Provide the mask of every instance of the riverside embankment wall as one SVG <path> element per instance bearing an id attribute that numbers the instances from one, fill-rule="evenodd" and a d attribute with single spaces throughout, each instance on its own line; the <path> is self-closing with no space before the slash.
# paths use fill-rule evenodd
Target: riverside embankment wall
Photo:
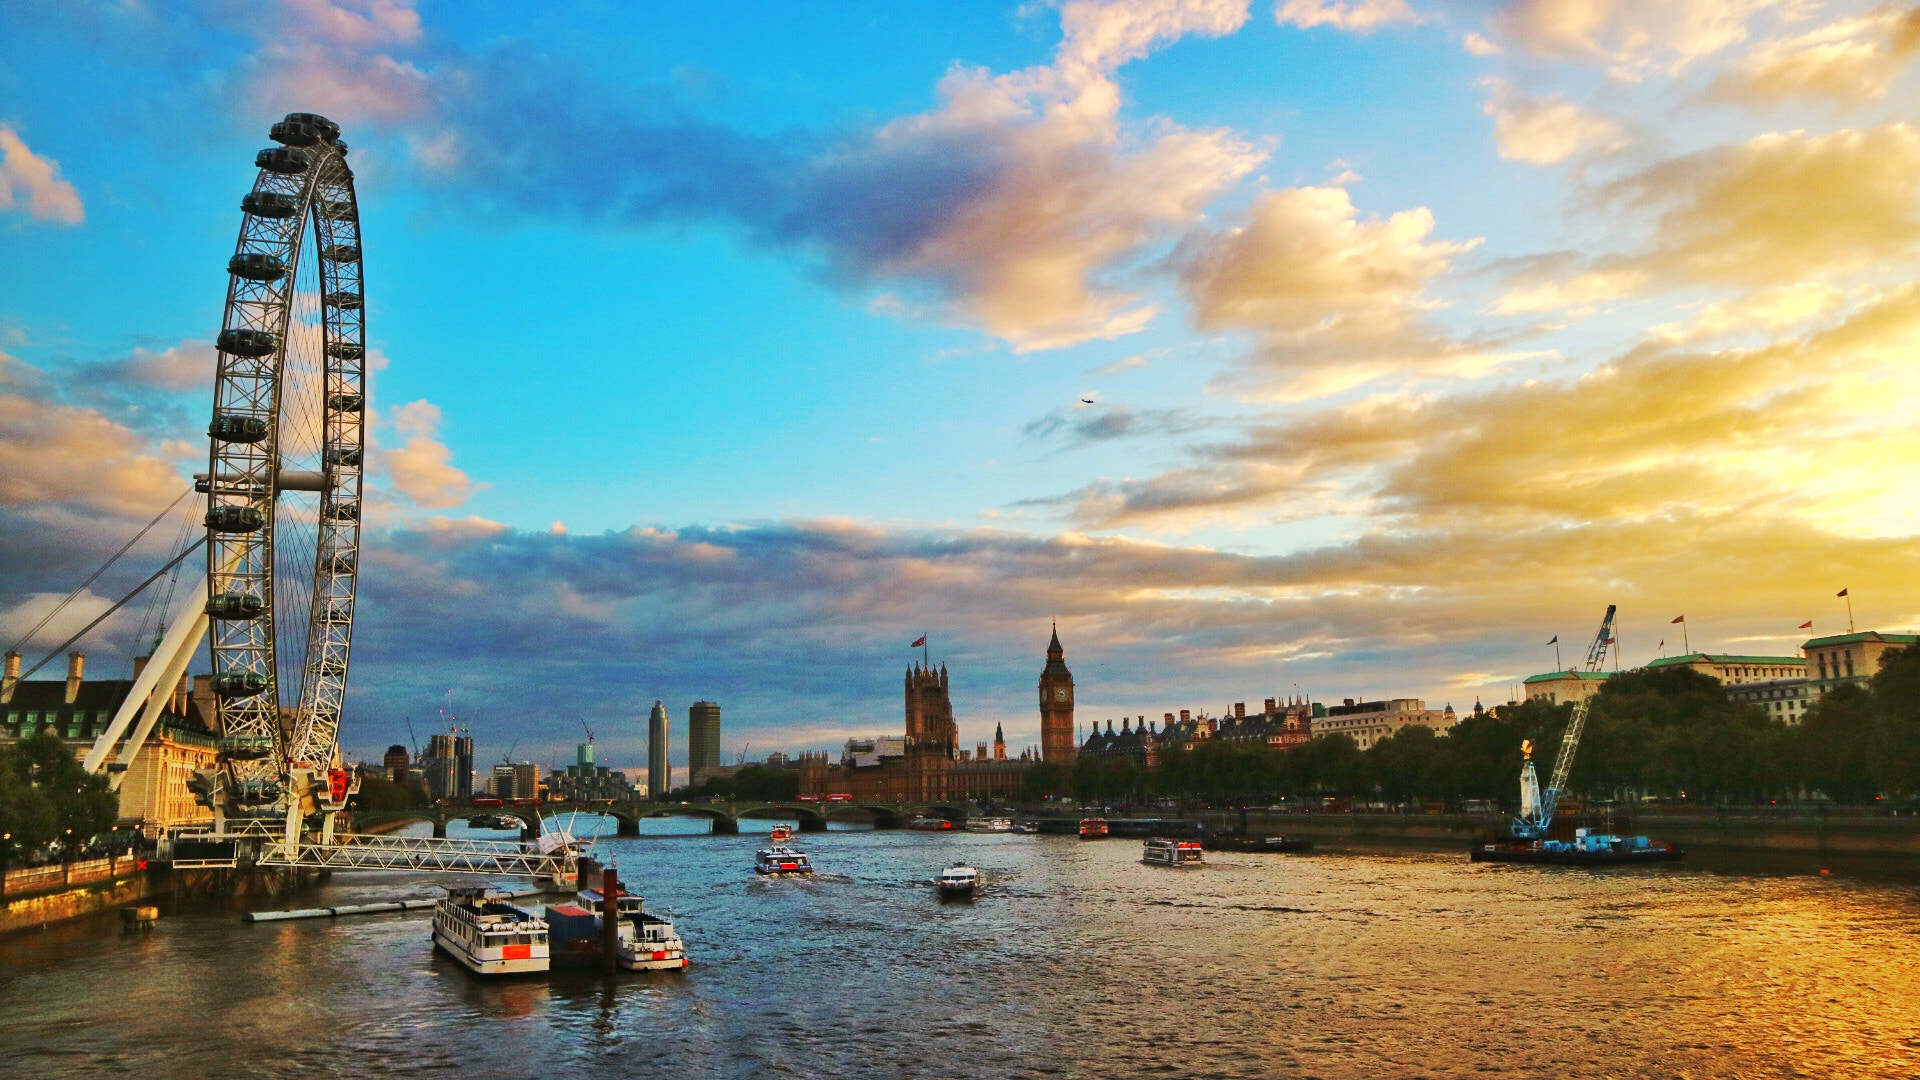
<path id="1" fill-rule="evenodd" d="M 1920 816 L 1865 815 L 1807 812 L 1777 813 L 1650 813 L 1616 821 L 1612 831 L 1650 835 L 1688 849 L 1710 849 L 1920 856 Z M 1305 813 L 1248 810 L 1244 819 L 1253 834 L 1302 836 L 1320 840 L 1378 844 L 1407 843 L 1469 845 L 1489 832 L 1505 832 L 1507 818 L 1475 814 Z M 1243 816 L 1237 811 L 1212 811 L 1195 814 L 1215 830 L 1239 828 Z"/>
<path id="2" fill-rule="evenodd" d="M 132 873 L 79 885 L 24 895 L 7 895 L 0 905 L 0 935 L 43 927 L 49 924 L 96 914 L 132 904 L 171 891 L 169 875 L 138 871 Z"/>

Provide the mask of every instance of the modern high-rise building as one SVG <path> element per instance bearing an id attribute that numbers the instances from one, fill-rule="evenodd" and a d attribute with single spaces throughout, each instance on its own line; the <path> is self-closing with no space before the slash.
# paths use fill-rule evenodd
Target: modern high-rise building
<path id="1" fill-rule="evenodd" d="M 1064 652 L 1055 625 L 1047 651 L 1047 660 L 1039 680 L 1039 707 L 1041 715 L 1042 759 L 1047 763 L 1063 767 L 1072 767 L 1077 751 L 1074 728 L 1074 686 L 1071 674 L 1064 662 Z"/>
<path id="2" fill-rule="evenodd" d="M 408 750 L 404 745 L 394 744 L 389 746 L 383 758 L 383 766 L 387 772 L 389 780 L 402 785 L 410 781 L 412 764 Z"/>
<path id="3" fill-rule="evenodd" d="M 661 700 L 656 700 L 650 712 L 648 738 L 648 793 L 650 798 L 660 800 L 665 798 L 670 788 L 669 739 L 669 716 Z"/>
<path id="4" fill-rule="evenodd" d="M 469 800 L 473 795 L 474 779 L 473 759 L 474 755 L 474 739 L 468 735 L 453 739 L 454 767 L 453 784 L 456 797 Z"/>
<path id="5" fill-rule="evenodd" d="M 712 701 L 699 701 L 690 706 L 688 718 L 689 785 L 698 785 L 712 771 L 720 768 L 721 707 Z"/>

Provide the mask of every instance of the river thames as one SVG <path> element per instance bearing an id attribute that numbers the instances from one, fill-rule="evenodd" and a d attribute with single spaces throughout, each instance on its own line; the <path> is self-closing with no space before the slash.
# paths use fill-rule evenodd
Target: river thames
<path id="1" fill-rule="evenodd" d="M 173 904 L 152 933 L 123 937 L 110 922 L 88 922 L 0 941 L 0 1043 L 10 1076 L 929 1077 L 1886 1077 L 1920 1076 L 1920 890 L 1911 879 L 1839 868 L 1831 877 L 1704 860 L 1608 871 L 1468 864 L 1463 852 L 1360 850 L 1289 856 L 1210 854 L 1205 868 L 1185 873 L 1140 865 L 1138 841 L 838 830 L 798 837 L 821 872 L 812 880 L 757 880 L 750 864 L 763 835 L 605 838 L 597 846 L 654 905 L 674 911 L 694 966 L 681 974 L 561 973 L 512 981 L 479 981 L 430 948 L 426 913 L 248 925 L 218 902 Z M 279 906 L 315 906 L 437 894 L 429 875 L 344 874 Z M 981 867 L 989 887 L 972 903 L 940 903 L 926 881 L 956 857 Z M 649 821 L 647 828 L 705 828 L 697 823 Z"/>

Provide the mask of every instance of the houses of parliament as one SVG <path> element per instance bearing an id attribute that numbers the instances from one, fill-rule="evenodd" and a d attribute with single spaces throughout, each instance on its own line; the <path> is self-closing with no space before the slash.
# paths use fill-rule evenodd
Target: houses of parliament
<path id="1" fill-rule="evenodd" d="M 1074 685 L 1055 626 L 1038 684 L 1042 739 L 1038 754 L 1029 749 L 1010 757 L 1001 727 L 997 724 L 992 745 L 980 741 L 972 750 L 962 748 L 950 695 L 950 678 L 945 664 L 915 663 L 906 670 L 903 681 L 904 737 L 873 740 L 873 753 L 844 755 L 840 763 L 830 763 L 825 753 L 803 753 L 800 758 L 800 793 L 822 799 L 845 794 L 857 802 L 951 802 L 1018 799 L 1027 770 L 1043 761 L 1070 770 L 1076 753 L 1074 734 Z"/>

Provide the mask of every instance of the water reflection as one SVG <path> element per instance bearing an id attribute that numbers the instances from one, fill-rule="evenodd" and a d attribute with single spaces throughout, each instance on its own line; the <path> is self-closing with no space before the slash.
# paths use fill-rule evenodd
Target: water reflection
<path id="1" fill-rule="evenodd" d="M 841 830 L 797 836 L 822 872 L 813 880 L 767 881 L 750 873 L 767 822 L 740 836 L 707 836 L 704 821 L 645 820 L 646 836 L 598 842 L 652 903 L 676 911 L 695 966 L 683 974 L 605 976 L 589 970 L 507 982 L 478 981 L 431 951 L 424 917 L 403 915 L 248 926 L 222 905 L 177 904 L 151 935 L 125 939 L 90 924 L 0 943 L 0 993 L 9 1056 L 36 1075 L 86 1075 L 99 1060 L 144 1075 L 362 1074 L 366 1062 L 403 1075 L 734 1076 L 1435 1076 L 1912 1076 L 1920 1073 L 1920 989 L 1912 957 L 1920 936 L 1920 901 L 1911 887 L 1858 865 L 1828 876 L 1780 876 L 1724 859 L 1605 872 L 1468 864 L 1459 852 L 1362 851 L 1301 857 L 1217 854 L 1197 873 L 1141 867 L 1137 842 Z M 431 875 L 341 874 L 301 905 L 433 894 Z M 981 867 L 988 886 L 974 904 L 940 904 L 926 881 L 955 857 Z M 610 819 L 579 817 L 581 832 L 613 833 Z"/>

